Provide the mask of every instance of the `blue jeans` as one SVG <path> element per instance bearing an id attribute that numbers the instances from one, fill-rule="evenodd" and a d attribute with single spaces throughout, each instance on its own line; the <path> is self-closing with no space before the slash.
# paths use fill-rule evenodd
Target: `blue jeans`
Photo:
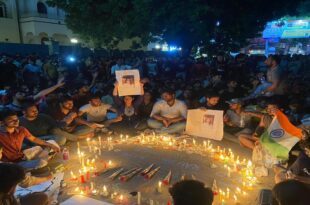
<path id="1" fill-rule="evenodd" d="M 164 127 L 163 123 L 159 121 L 152 119 L 148 119 L 147 123 L 149 127 L 155 129 L 156 132 L 159 133 L 171 134 L 178 133 L 182 133 L 184 130 L 186 126 L 186 122 L 180 122 L 169 125 L 171 126 L 165 127 Z"/>
<path id="2" fill-rule="evenodd" d="M 48 163 L 46 160 L 40 159 L 35 159 L 31 160 L 23 161 L 16 163 L 21 166 L 27 171 L 29 171 L 45 167 Z"/>
<path id="3" fill-rule="evenodd" d="M 267 82 L 263 82 L 265 83 L 260 84 L 251 95 L 252 97 L 252 95 L 255 96 L 261 95 L 262 92 L 266 90 L 266 89 L 272 85 L 272 83 Z"/>

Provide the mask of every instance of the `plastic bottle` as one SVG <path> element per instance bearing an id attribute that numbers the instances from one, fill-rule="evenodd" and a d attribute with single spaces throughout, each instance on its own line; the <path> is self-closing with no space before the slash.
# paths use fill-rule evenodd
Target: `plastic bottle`
<path id="1" fill-rule="evenodd" d="M 63 160 L 69 160 L 69 150 L 66 148 L 64 148 L 63 151 Z"/>

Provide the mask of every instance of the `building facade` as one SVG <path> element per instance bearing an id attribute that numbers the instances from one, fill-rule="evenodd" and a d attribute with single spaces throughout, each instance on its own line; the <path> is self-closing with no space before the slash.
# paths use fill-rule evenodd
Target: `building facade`
<path id="1" fill-rule="evenodd" d="M 60 9 L 51 7 L 47 5 L 46 1 L 40 0 L 0 0 L 0 42 L 18 43 L 31 44 L 40 44 L 44 41 L 53 40 L 59 42 L 60 45 L 70 45 L 70 39 L 76 37 L 66 26 L 64 21 L 65 17 L 65 12 Z"/>

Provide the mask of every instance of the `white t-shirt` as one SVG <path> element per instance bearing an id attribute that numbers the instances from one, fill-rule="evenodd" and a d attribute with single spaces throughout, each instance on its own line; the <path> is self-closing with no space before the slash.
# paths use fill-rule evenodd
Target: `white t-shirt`
<path id="1" fill-rule="evenodd" d="M 111 108 L 111 105 L 102 103 L 100 106 L 96 107 L 91 105 L 92 104 L 87 104 L 83 106 L 79 109 L 80 111 L 87 114 L 87 121 L 90 122 L 101 122 L 105 120 L 106 119 L 107 111 L 107 110 Z"/>
<path id="2" fill-rule="evenodd" d="M 111 74 L 114 75 L 115 73 L 115 71 L 124 70 L 130 70 L 132 67 L 128 65 L 123 65 L 119 66 L 117 63 L 116 65 L 112 66 L 111 70 Z"/>
<path id="3" fill-rule="evenodd" d="M 170 118 L 183 117 L 185 120 L 187 116 L 187 107 L 184 102 L 183 102 L 179 100 L 175 100 L 175 103 L 171 106 L 168 105 L 166 101 L 162 100 L 156 102 L 153 107 L 152 112 L 150 116 L 152 117 L 153 115 L 157 114 L 163 117 Z"/>

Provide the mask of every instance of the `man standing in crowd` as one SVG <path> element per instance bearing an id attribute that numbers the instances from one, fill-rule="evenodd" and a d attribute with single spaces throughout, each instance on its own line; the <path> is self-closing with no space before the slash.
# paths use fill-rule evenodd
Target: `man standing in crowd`
<path id="1" fill-rule="evenodd" d="M 11 162 L 16 162 L 25 168 L 29 170 L 33 169 L 40 168 L 47 165 L 48 155 L 48 150 L 42 150 L 37 153 L 32 153 L 37 150 L 31 148 L 27 150 L 22 150 L 22 145 L 25 138 L 31 142 L 38 145 L 46 147 L 52 149 L 56 152 L 60 152 L 60 148 L 57 146 L 48 142 L 42 140 L 33 136 L 26 128 L 19 126 L 19 121 L 18 117 L 14 111 L 5 110 L 1 112 L 1 121 L 2 125 L 0 129 L 0 143 L 3 147 L 3 152 L 2 161 Z"/>
<path id="2" fill-rule="evenodd" d="M 148 121 L 148 126 L 151 128 L 155 129 L 156 132 L 161 133 L 169 133 L 167 134 L 182 133 L 184 130 L 186 125 L 187 109 L 186 105 L 181 101 L 176 99 L 175 97 L 175 93 L 173 91 L 169 90 L 164 90 L 162 93 L 162 99 L 164 100 L 161 100 L 155 103 L 152 112 L 150 116 L 151 117 Z"/>

